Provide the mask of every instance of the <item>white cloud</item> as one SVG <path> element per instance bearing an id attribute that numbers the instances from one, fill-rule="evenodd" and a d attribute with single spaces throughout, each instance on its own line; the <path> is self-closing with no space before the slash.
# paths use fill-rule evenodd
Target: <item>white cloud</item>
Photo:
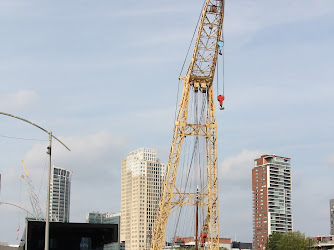
<path id="1" fill-rule="evenodd" d="M 112 16 L 117 17 L 128 17 L 126 18 L 133 17 L 137 18 L 140 17 L 156 16 L 165 15 L 169 15 L 175 13 L 182 13 L 187 11 L 187 9 L 183 8 L 182 9 L 175 7 L 157 7 L 155 8 L 147 8 L 143 9 L 143 8 L 132 9 L 124 11 L 123 10 L 113 14 Z"/>
<path id="2" fill-rule="evenodd" d="M 280 4 L 274 4 L 270 1 L 233 1 L 231 0 L 226 2 L 225 11 L 225 25 L 224 23 L 226 38 L 232 42 L 227 44 L 230 46 L 238 47 L 246 42 L 256 35 L 256 32 L 260 30 L 274 25 L 285 24 L 292 22 L 304 21 L 321 16 L 324 16 L 334 12 L 334 6 L 333 1 L 328 0 L 322 1 L 316 1 L 312 0 L 304 1 L 285 1 Z"/>
<path id="3" fill-rule="evenodd" d="M 313 178 L 309 178 L 305 175 L 302 182 L 295 186 L 295 176 L 293 176 L 292 183 L 292 202 L 293 220 L 294 230 L 298 230 L 305 233 L 307 236 L 328 235 L 329 221 L 328 217 L 329 213 L 329 201 L 333 196 L 333 190 L 331 184 L 332 177 L 330 174 L 324 175 L 319 174 L 322 178 L 318 178 L 317 174 L 312 171 L 313 175 Z M 323 171 L 316 170 L 323 174 Z"/>
<path id="4" fill-rule="evenodd" d="M 91 182 L 99 182 L 106 179 L 116 177 L 114 173 L 118 173 L 121 168 L 121 158 L 126 156 L 122 155 L 122 154 L 126 139 L 121 136 L 116 136 L 105 130 L 94 134 L 84 136 L 70 137 L 60 137 L 58 138 L 72 150 L 70 152 L 58 142 L 53 139 L 52 150 L 52 165 L 66 168 L 73 171 L 73 178 L 84 182 L 88 180 Z M 41 172 L 41 161 L 38 159 L 44 159 L 45 157 L 46 145 L 37 144 L 24 157 L 26 163 L 34 167 L 37 171 Z M 97 167 L 100 171 L 95 171 Z"/>
<path id="5" fill-rule="evenodd" d="M 334 166 L 334 154 L 330 154 L 332 155 L 327 156 L 325 160 L 326 163 L 332 166 Z"/>
<path id="6" fill-rule="evenodd" d="M 237 240 L 246 241 L 251 241 L 250 232 L 252 229 L 252 207 L 251 184 L 251 171 L 254 166 L 254 160 L 264 154 L 264 150 L 249 150 L 245 149 L 238 154 L 227 157 L 221 164 L 219 191 L 220 209 L 220 223 L 223 237 L 237 238 Z"/>
<path id="7" fill-rule="evenodd" d="M 4 0 L 0 2 L 0 9 L 3 15 L 4 14 L 8 14 L 9 11 L 15 11 L 17 8 L 26 6 L 26 5 L 25 1 L 14 1 L 8 0 Z"/>
<path id="8" fill-rule="evenodd" d="M 38 96 L 35 91 L 29 90 L 20 90 L 14 93 L 4 94 L 0 95 L 0 109 L 3 110 L 14 109 L 23 108 L 28 106 L 32 104 L 38 97 Z"/>
<path id="9" fill-rule="evenodd" d="M 268 27 L 272 25 L 306 20 L 314 18 L 314 17 L 323 16 L 334 12 L 334 5 L 332 1 L 328 0 L 319 2 L 319 1 L 310 0 L 308 1 L 290 1 L 285 4 L 273 4 L 268 1 L 261 1 L 261 5 L 258 1 L 242 1 L 238 2 L 234 1 L 227 1 L 225 8 L 225 15 L 228 19 L 229 23 L 226 26 L 227 29 L 233 31 L 233 33 L 237 33 L 241 34 L 248 31 L 255 31 L 264 27 Z M 237 13 L 239 15 L 231 15 Z"/>
<path id="10" fill-rule="evenodd" d="M 258 109 L 268 108 L 269 106 L 274 107 L 282 107 L 282 102 L 284 106 L 289 106 L 305 104 L 310 102 L 310 96 L 312 96 L 312 101 L 316 104 L 313 105 L 322 104 L 332 96 L 334 92 L 334 87 L 329 84 L 325 83 L 320 83 L 315 86 L 309 86 L 303 89 L 299 88 L 299 84 L 295 83 L 292 85 L 271 85 L 265 86 L 261 85 L 255 86 L 250 87 L 246 86 L 242 88 L 236 88 L 231 90 L 228 97 L 227 102 L 232 108 L 237 109 L 245 109 L 245 107 L 257 108 Z M 275 93 L 275 95 L 269 94 L 267 93 Z M 312 95 L 312 93 L 317 93 L 316 95 Z M 267 105 L 262 105 L 265 103 Z"/>
<path id="11" fill-rule="evenodd" d="M 264 154 L 263 151 L 259 150 L 243 150 L 242 152 L 237 155 L 230 156 L 225 159 L 221 165 L 222 170 L 220 172 L 221 178 L 225 181 L 230 182 L 239 183 L 238 185 L 244 181 L 249 179 L 250 174 L 251 176 L 251 170 L 254 166 L 254 160 Z"/>
<path id="12" fill-rule="evenodd" d="M 145 37 L 141 40 L 135 40 L 130 42 L 129 46 L 136 47 L 153 46 L 151 45 L 161 46 L 162 48 L 167 45 L 174 44 L 178 46 L 180 45 L 180 41 L 187 41 L 187 40 L 191 34 L 180 30 L 174 30 L 168 31 L 164 30 L 163 32 L 155 32 L 151 34 L 145 34 Z M 166 54 L 164 54 L 165 58 Z"/>
<path id="13" fill-rule="evenodd" d="M 251 236 L 250 232 L 252 231 L 252 195 L 250 190 L 242 190 L 234 188 L 233 191 L 227 191 L 225 187 L 221 187 L 219 193 L 220 193 L 219 200 L 219 211 L 220 216 L 219 220 L 220 226 L 220 235 L 224 237 L 236 238 L 241 241 L 251 242 Z"/>
<path id="14" fill-rule="evenodd" d="M 119 211 L 120 207 L 121 173 L 121 160 L 126 156 L 123 152 L 127 152 L 125 139 L 121 136 L 116 136 L 105 130 L 92 134 L 83 136 L 59 137 L 66 145 L 70 147 L 71 151 L 69 152 L 55 140 L 53 140 L 52 165 L 66 168 L 73 171 L 71 189 L 71 213 L 70 220 L 73 222 L 84 222 L 86 213 L 92 211 L 110 212 Z M 37 195 L 39 194 L 41 206 L 44 212 L 46 201 L 46 194 L 48 166 L 48 157 L 46 153 L 47 142 L 44 144 L 36 144 L 25 154 L 24 161 L 29 170 L 31 179 Z M 16 159 L 15 167 L 9 166 L 1 170 L 3 185 L 1 197 L 3 201 L 14 203 L 25 207 L 30 211 L 32 210 L 29 201 L 25 186 L 20 183 L 20 175 L 24 172 L 19 163 Z M 7 205 L 4 209 L 3 214 L 9 213 L 14 209 Z M 16 224 L 16 216 L 7 222 L 12 225 Z M 0 227 L 0 235 L 5 234 L 6 227 Z"/>

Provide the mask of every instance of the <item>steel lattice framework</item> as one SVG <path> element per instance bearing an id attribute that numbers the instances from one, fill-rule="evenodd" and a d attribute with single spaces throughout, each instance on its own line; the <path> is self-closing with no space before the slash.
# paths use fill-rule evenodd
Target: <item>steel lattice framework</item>
<path id="1" fill-rule="evenodd" d="M 215 108 L 213 89 L 213 81 L 217 62 L 218 50 L 217 42 L 221 40 L 224 12 L 224 0 L 206 0 L 203 9 L 199 26 L 198 33 L 193 54 L 186 76 L 180 78 L 184 84 L 180 102 L 180 106 L 174 129 L 173 137 L 168 161 L 164 185 L 158 215 L 155 224 L 152 241 L 151 249 L 158 250 L 162 249 L 164 243 L 167 223 L 169 215 L 178 208 L 184 206 L 193 206 L 196 202 L 196 194 L 190 193 L 181 193 L 179 188 L 175 184 L 177 172 L 179 164 L 183 142 L 186 136 L 204 137 L 206 141 L 206 168 L 207 176 L 206 185 L 198 192 L 199 198 L 199 206 L 207 212 L 206 227 L 208 234 L 207 240 L 209 244 L 209 249 L 219 249 L 219 228 L 218 185 L 217 133 L 216 114 Z M 191 90 L 200 95 L 206 95 L 206 114 L 205 123 L 201 124 L 188 124 L 188 117 L 189 95 Z"/>
<path id="2" fill-rule="evenodd" d="M 35 218 L 38 220 L 43 220 L 44 218 L 41 207 L 39 201 L 38 197 L 35 192 L 32 182 L 29 176 L 30 176 L 30 174 L 24 162 L 25 161 L 22 161 L 22 165 L 24 169 L 25 175 L 21 175 L 21 177 L 25 182 L 29 195 L 30 203 L 31 203 Z"/>

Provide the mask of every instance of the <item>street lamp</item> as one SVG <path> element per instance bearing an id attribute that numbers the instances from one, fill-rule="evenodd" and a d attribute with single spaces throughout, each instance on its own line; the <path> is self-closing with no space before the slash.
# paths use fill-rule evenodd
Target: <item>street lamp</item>
<path id="1" fill-rule="evenodd" d="M 49 234 L 50 228 L 49 230 L 50 223 L 49 219 L 50 201 L 50 191 L 51 171 L 51 156 L 52 142 L 52 138 L 56 139 L 59 143 L 61 143 L 64 147 L 70 151 L 70 150 L 65 144 L 52 134 L 52 132 L 45 129 L 41 127 L 36 124 L 25 119 L 14 115 L 2 112 L 0 112 L 0 115 L 5 115 L 10 117 L 15 118 L 30 124 L 40 129 L 48 134 L 49 134 L 49 145 L 47 148 L 47 153 L 49 156 L 49 163 L 48 178 L 47 197 L 46 216 L 45 236 L 45 250 L 49 250 Z"/>

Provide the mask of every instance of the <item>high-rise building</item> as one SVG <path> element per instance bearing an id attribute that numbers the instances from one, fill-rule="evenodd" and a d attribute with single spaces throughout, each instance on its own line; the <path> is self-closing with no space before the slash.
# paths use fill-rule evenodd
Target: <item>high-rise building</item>
<path id="1" fill-rule="evenodd" d="M 107 216 L 107 213 L 94 212 L 90 212 L 86 214 L 86 223 L 99 224 L 104 224 L 106 216 Z"/>
<path id="2" fill-rule="evenodd" d="M 121 241 L 125 243 L 125 247 L 127 250 L 148 249 L 151 243 L 151 238 L 153 231 L 154 224 L 158 211 L 162 185 L 165 172 L 165 167 L 156 156 L 156 149 L 144 148 L 140 148 L 140 149 L 130 152 L 126 158 L 122 160 L 122 174 L 121 197 Z"/>
<path id="3" fill-rule="evenodd" d="M 255 160 L 255 165 L 252 171 L 253 210 L 253 249 L 259 250 L 264 248 L 267 241 L 267 237 L 274 232 L 281 232 L 292 231 L 291 191 L 291 171 L 290 158 L 273 155 L 264 155 Z"/>
<path id="4" fill-rule="evenodd" d="M 123 250 L 125 249 L 124 245 L 125 244 L 120 242 L 120 224 L 121 214 L 120 212 L 114 213 L 104 213 L 94 212 L 90 212 L 86 214 L 86 221 L 87 223 L 100 224 L 116 224 L 118 228 L 118 242 L 116 243 L 111 243 L 104 245 L 104 250 Z"/>
<path id="5" fill-rule="evenodd" d="M 331 199 L 330 202 L 330 235 L 334 235 L 334 199 Z"/>
<path id="6" fill-rule="evenodd" d="M 70 199 L 71 181 L 72 171 L 66 169 L 53 166 L 52 171 L 50 187 L 50 220 L 57 222 L 69 222 L 70 212 Z"/>

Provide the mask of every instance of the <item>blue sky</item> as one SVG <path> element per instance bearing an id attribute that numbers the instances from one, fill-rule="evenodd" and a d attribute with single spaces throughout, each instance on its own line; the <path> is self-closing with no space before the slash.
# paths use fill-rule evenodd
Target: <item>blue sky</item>
<path id="1" fill-rule="evenodd" d="M 30 120 L 51 131 L 73 149 L 69 153 L 55 141 L 53 164 L 73 170 L 71 206 L 71 222 L 84 222 L 86 211 L 112 212 L 120 210 L 120 188 L 121 160 L 127 153 L 140 147 L 157 147 L 159 158 L 166 162 L 171 142 L 179 73 L 202 6 L 203 0 L 175 0 L 160 2 L 150 0 L 134 1 L 55 1 L 22 1 L 2 0 L 0 4 L 1 35 L 0 46 L 0 111 L 14 114 Z M 220 175 L 220 236 L 251 242 L 252 234 L 251 171 L 253 159 L 263 154 L 276 154 L 292 158 L 293 188 L 293 228 L 311 236 L 329 234 L 329 199 L 334 197 L 334 145 L 333 86 L 334 2 L 329 0 L 264 1 L 226 0 L 224 27 L 225 47 L 225 110 L 217 112 L 218 123 Z M 25 161 L 31 173 L 36 189 L 40 191 L 41 204 L 45 209 L 46 155 L 47 135 L 33 127 L 3 115 L 0 119 L 0 140 L 2 185 L 1 200 L 29 207 L 27 193 L 19 178 L 22 173 L 21 160 Z M 0 241 L 16 242 L 18 224 L 24 225 L 24 213 L 10 206 L 0 206 Z M 42 141 L 8 139 L 3 136 L 10 136 L 42 140 Z"/>

